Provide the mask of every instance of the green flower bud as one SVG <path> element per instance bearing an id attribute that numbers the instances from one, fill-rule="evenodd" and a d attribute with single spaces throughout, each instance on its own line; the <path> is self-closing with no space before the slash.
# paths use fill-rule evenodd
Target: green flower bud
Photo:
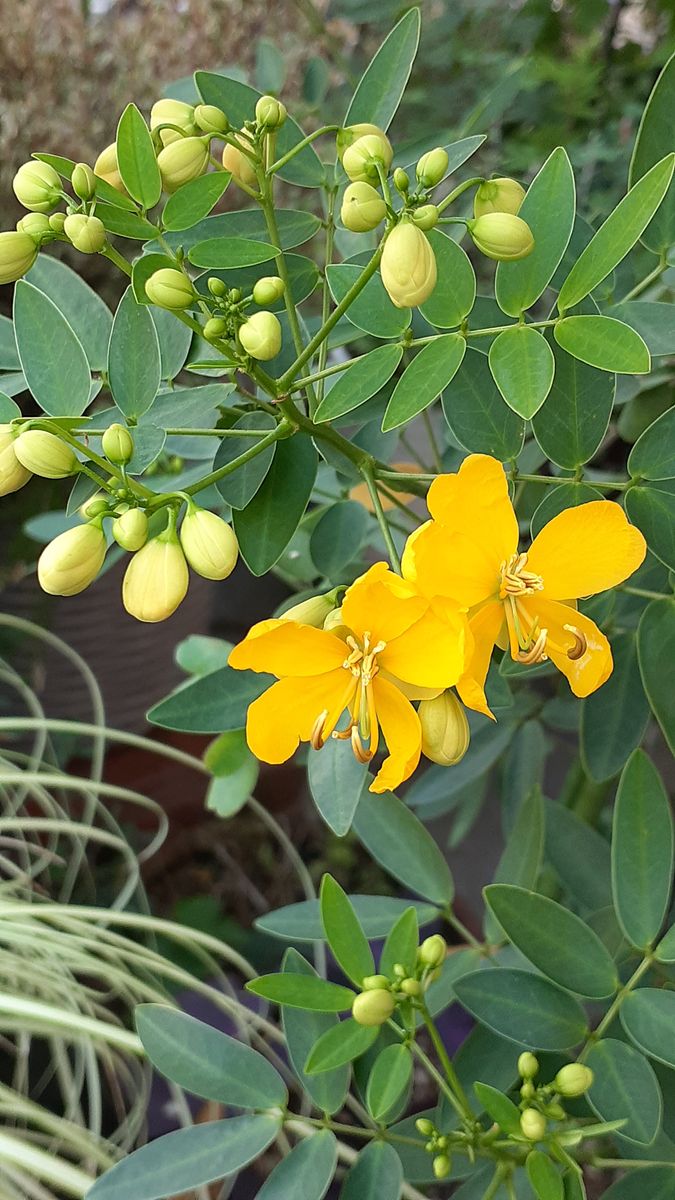
<path id="1" fill-rule="evenodd" d="M 385 243 L 380 266 L 382 281 L 389 296 L 396 307 L 415 307 L 423 304 L 433 292 L 437 279 L 437 268 L 434 252 L 425 234 L 410 221 L 403 221 L 392 230 Z"/>
<path id="2" fill-rule="evenodd" d="M 101 445 L 103 453 L 110 462 L 117 465 L 124 465 L 131 460 L 134 450 L 134 443 L 132 435 L 126 427 L 118 423 L 113 423 L 103 432 Z"/>
<path id="3" fill-rule="evenodd" d="M 287 114 L 287 110 L 283 103 L 271 96 L 265 95 L 257 101 L 255 109 L 255 117 L 259 125 L 268 130 L 272 130 L 280 128 L 286 120 Z"/>
<path id="4" fill-rule="evenodd" d="M 0 284 L 14 282 L 27 273 L 34 263 L 38 253 L 38 247 L 34 238 L 24 231 L 15 230 L 0 232 Z"/>
<path id="5" fill-rule="evenodd" d="M 208 340 L 219 338 L 227 331 L 227 322 L 221 318 L 209 318 L 205 324 L 203 329 L 204 337 Z"/>
<path id="6" fill-rule="evenodd" d="M 29 213 L 18 221 L 16 227 L 17 231 L 27 234 L 39 245 L 45 235 L 52 237 L 53 232 L 49 217 L 44 214 L 38 213 Z"/>
<path id="7" fill-rule="evenodd" d="M 44 591 L 51 595 L 72 596 L 80 593 L 92 583 L 102 567 L 106 551 L 106 538 L 98 524 L 87 524 L 69 529 L 55 538 L 43 551 L 38 561 L 37 572 L 40 585 Z"/>
<path id="8" fill-rule="evenodd" d="M 364 182 L 356 182 L 348 185 L 344 194 L 341 209 L 341 219 L 344 226 L 352 232 L 359 233 L 367 232 L 376 228 L 386 216 L 387 211 L 385 202 L 382 197 L 370 183 Z"/>
<path id="9" fill-rule="evenodd" d="M 406 171 L 402 167 L 397 167 L 393 173 L 393 181 L 396 188 L 402 196 L 408 192 L 410 184 L 410 180 Z"/>
<path id="10" fill-rule="evenodd" d="M 178 127 L 187 138 L 197 133 L 197 127 L 195 120 L 195 108 L 186 102 L 165 98 L 156 102 L 152 107 L 150 117 L 150 126 L 151 130 L 159 129 L 159 137 L 164 147 L 185 139 L 176 129 L 166 128 L 159 128 L 164 125 L 172 125 Z"/>
<path id="11" fill-rule="evenodd" d="M 174 529 L 170 525 L 163 533 L 147 542 L 133 557 L 124 576 L 122 593 L 124 608 L 138 620 L 148 623 L 155 623 L 165 620 L 175 612 L 187 593 L 189 578 L 187 563 Z"/>
<path id="12" fill-rule="evenodd" d="M 337 607 L 331 611 L 325 619 L 323 625 L 324 630 L 329 631 L 334 631 L 344 625 L 344 621 L 341 607 Z"/>
<path id="13" fill-rule="evenodd" d="M 182 310 L 188 307 L 193 303 L 195 295 L 191 280 L 181 271 L 174 268 L 161 268 L 150 276 L 145 285 L 146 295 L 151 302 L 157 306 L 171 310 Z"/>
<path id="14" fill-rule="evenodd" d="M 407 978 L 402 981 L 399 986 L 400 990 L 406 995 L 410 997 L 418 997 L 422 992 L 422 987 L 421 982 L 413 978 Z"/>
<path id="15" fill-rule="evenodd" d="M 76 195 L 83 201 L 89 201 L 94 197 L 96 189 L 96 177 L 91 167 L 84 163 L 78 163 L 73 169 L 71 176 L 71 184 Z"/>
<path id="16" fill-rule="evenodd" d="M 28 482 L 32 474 L 18 459 L 15 452 L 15 444 L 19 431 L 9 424 L 0 424 L 0 496 L 4 496 L 17 491 Z"/>
<path id="17" fill-rule="evenodd" d="M 559 1121 L 564 1120 L 566 1116 L 565 1110 L 561 1104 L 557 1102 L 552 1102 L 544 1106 L 544 1112 L 547 1117 Z"/>
<path id="18" fill-rule="evenodd" d="M 414 224 L 423 231 L 427 231 L 435 227 L 439 219 L 439 211 L 436 205 L 431 204 L 418 207 L 410 216 Z"/>
<path id="19" fill-rule="evenodd" d="M 250 151 L 253 149 L 250 140 L 241 133 L 234 138 L 235 144 L 226 143 L 222 153 L 222 166 L 231 173 L 232 177 L 238 185 L 253 188 L 257 187 L 257 177 L 255 167 L 251 160 L 239 147 L 243 147 Z"/>
<path id="20" fill-rule="evenodd" d="M 445 149 L 438 147 L 422 155 L 416 166 L 416 178 L 423 188 L 430 188 L 436 186 L 444 177 L 448 167 L 449 157 Z"/>
<path id="21" fill-rule="evenodd" d="M 384 133 L 368 134 L 358 139 L 346 148 L 342 160 L 343 168 L 352 182 L 364 182 L 375 181 L 379 179 L 378 164 L 382 166 L 386 174 L 390 168 L 393 157 L 393 152 L 390 142 Z"/>
<path id="22" fill-rule="evenodd" d="M 79 507 L 79 512 L 84 520 L 90 520 L 108 511 L 109 507 L 109 502 L 103 493 L 97 493 Z"/>
<path id="23" fill-rule="evenodd" d="M 117 148 L 115 141 L 104 149 L 98 156 L 94 165 L 94 174 L 105 181 L 116 190 L 125 195 L 127 193 L 118 168 Z"/>
<path id="24" fill-rule="evenodd" d="M 531 1100 L 535 1094 L 535 1088 L 532 1080 L 526 1079 L 520 1090 L 521 1097 L 525 1100 Z"/>
<path id="25" fill-rule="evenodd" d="M 252 293 L 252 297 L 255 303 L 262 306 L 269 305 L 274 303 L 283 297 L 285 288 L 283 280 L 277 276 L 270 276 L 259 279 L 254 285 Z"/>
<path id="26" fill-rule="evenodd" d="M 387 145 L 389 145 L 386 135 L 378 126 L 368 123 L 360 123 L 341 129 L 338 133 L 336 139 L 336 144 L 338 159 L 342 164 L 345 150 L 361 137 L 372 135 L 384 140 Z"/>
<path id="27" fill-rule="evenodd" d="M 19 202 L 24 207 L 36 212 L 48 213 L 54 209 L 61 200 L 62 184 L 59 176 L 52 166 L 39 161 L 29 161 L 21 166 L 14 177 L 12 187 Z"/>
<path id="28" fill-rule="evenodd" d="M 533 1079 L 539 1073 L 539 1061 L 533 1053 L 529 1052 L 522 1052 L 518 1059 L 517 1069 L 520 1076 L 525 1079 Z"/>
<path id="29" fill-rule="evenodd" d="M 281 614 L 279 620 L 292 621 L 317 628 L 325 628 L 324 623 L 327 618 L 335 609 L 335 589 L 327 594 L 311 597 L 287 609 Z"/>
<path id="30" fill-rule="evenodd" d="M 439 934 L 428 936 L 419 947 L 417 953 L 418 960 L 425 966 L 430 967 L 438 967 L 444 962 L 447 952 L 447 945 L 445 939 Z"/>
<path id="31" fill-rule="evenodd" d="M 73 474 L 77 468 L 77 459 L 72 449 L 56 435 L 43 430 L 26 430 L 19 435 L 14 447 L 17 458 L 28 471 L 41 477 L 52 479 L 62 478 Z"/>
<path id="32" fill-rule="evenodd" d="M 279 321 L 275 315 L 266 311 L 261 311 L 251 315 L 239 330 L 239 339 L 244 350 L 254 359 L 264 361 L 274 358 L 280 352 L 282 341 L 282 329 Z"/>
<path id="33" fill-rule="evenodd" d="M 393 974 L 396 979 L 401 980 L 407 976 L 407 972 L 406 968 L 403 964 L 399 963 L 395 963 L 393 967 Z"/>
<path id="34" fill-rule="evenodd" d="M 213 105 L 200 104 L 194 110 L 194 121 L 197 127 L 203 132 L 216 135 L 227 133 L 230 127 L 226 114 L 219 108 Z"/>
<path id="35" fill-rule="evenodd" d="M 208 137 L 187 136 L 164 146 L 157 158 L 165 191 L 173 193 L 184 184 L 201 176 L 208 165 L 210 153 Z"/>
<path id="36" fill-rule="evenodd" d="M 64 222 L 64 234 L 78 251 L 87 254 L 99 253 L 105 245 L 107 235 L 102 221 L 97 217 L 78 213 L 67 216 Z"/>
<path id="37" fill-rule="evenodd" d="M 146 544 L 148 533 L 148 519 L 146 513 L 140 508 L 131 508 L 113 521 L 112 528 L 112 535 L 119 546 L 128 551 L 135 552 L 141 549 Z"/>
<path id="38" fill-rule="evenodd" d="M 352 1007 L 352 1016 L 358 1024 L 371 1027 L 382 1026 L 391 1016 L 395 1007 L 395 1002 L 391 992 L 381 987 L 358 994 L 355 998 Z"/>
<path id="39" fill-rule="evenodd" d="M 216 297 L 221 297 L 225 295 L 227 291 L 227 286 L 222 280 L 215 276 L 207 278 L 207 286 L 210 293 Z"/>
<path id="40" fill-rule="evenodd" d="M 592 1070 L 580 1062 L 565 1065 L 557 1074 L 554 1081 L 555 1088 L 561 1095 L 567 1098 L 574 1098 L 582 1096 L 592 1085 L 594 1077 Z"/>
<path id="41" fill-rule="evenodd" d="M 238 556 L 238 541 L 230 525 L 217 515 L 191 504 L 183 520 L 180 531 L 180 539 L 184 554 L 189 564 L 196 573 L 207 579 L 220 580 L 227 578 L 235 567 Z"/>
<path id="42" fill-rule="evenodd" d="M 415 1121 L 415 1126 L 418 1132 L 423 1136 L 428 1138 L 433 1135 L 436 1131 L 434 1124 L 428 1119 L 424 1118 L 420 1118 Z"/>
<path id="43" fill-rule="evenodd" d="M 65 222 L 67 218 L 65 213 L 58 212 L 53 214 L 48 218 L 50 229 L 57 234 L 63 234 L 64 232 Z"/>
<path id="44" fill-rule="evenodd" d="M 390 990 L 390 981 L 387 976 L 380 974 L 374 974 L 363 978 L 362 983 L 362 991 L 385 990 Z"/>
<path id="45" fill-rule="evenodd" d="M 533 1108 L 526 1108 L 523 1112 L 520 1119 L 520 1127 L 525 1137 L 532 1141 L 538 1141 L 542 1139 L 546 1133 L 547 1123 L 546 1119 L 542 1113 Z"/>
<path id="46" fill-rule="evenodd" d="M 432 1164 L 434 1176 L 438 1180 L 445 1178 L 449 1175 L 451 1168 L 451 1159 L 445 1154 L 434 1157 Z"/>
<path id="47" fill-rule="evenodd" d="M 483 181 L 476 190 L 474 201 L 474 216 L 478 218 L 488 213 L 498 212 L 516 215 L 526 194 L 524 188 L 515 180 L 505 177 Z"/>
<path id="48" fill-rule="evenodd" d="M 525 221 L 513 214 L 492 212 L 481 216 L 475 220 L 466 222 L 469 233 L 478 249 L 489 258 L 499 261 L 513 261 L 521 259 L 529 255 L 534 247 L 534 241 L 532 233 Z"/>
<path id="49" fill-rule="evenodd" d="M 447 690 L 436 698 L 420 701 L 418 713 L 422 731 L 422 749 L 427 758 L 442 766 L 454 765 L 462 759 L 468 748 L 470 739 L 470 731 L 465 710 L 453 691 Z"/>
<path id="50" fill-rule="evenodd" d="M 237 304 L 242 298 L 243 292 L 238 288 L 234 288 L 229 291 L 228 295 L 230 300 L 232 304 Z"/>

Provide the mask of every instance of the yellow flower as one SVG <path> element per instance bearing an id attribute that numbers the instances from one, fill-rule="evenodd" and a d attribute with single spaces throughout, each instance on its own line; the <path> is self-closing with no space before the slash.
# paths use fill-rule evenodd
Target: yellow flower
<path id="1" fill-rule="evenodd" d="M 477 454 L 466 457 L 457 474 L 439 476 L 432 484 L 426 500 L 433 519 L 409 537 L 403 559 L 403 573 L 426 597 L 445 596 L 468 611 L 474 649 L 458 689 L 464 703 L 491 716 L 483 689 L 494 644 L 509 650 L 513 659 L 526 665 L 550 659 L 567 678 L 573 693 L 583 698 L 601 686 L 611 674 L 613 664 L 609 641 L 590 618 L 575 610 L 575 601 L 618 585 L 638 568 L 647 550 L 641 533 L 629 524 L 619 504 L 602 500 L 562 511 L 541 530 L 526 553 L 518 553 L 519 529 L 502 465 L 492 457 Z"/>
<path id="2" fill-rule="evenodd" d="M 422 739 L 420 721 L 410 701 L 436 695 L 459 678 L 464 665 L 467 630 L 466 620 L 456 607 L 444 601 L 429 602 L 383 563 L 377 563 L 347 590 L 341 609 L 343 623 L 335 633 L 287 620 L 272 619 L 258 623 L 232 652 L 229 661 L 234 668 L 274 673 L 279 680 L 248 707 L 247 741 L 254 754 L 265 762 L 280 763 L 290 758 L 303 740 L 319 750 L 330 736 L 350 740 L 354 755 L 364 763 L 377 753 L 381 731 L 389 753 L 369 790 L 380 793 L 392 789 L 412 774 L 420 758 Z M 346 709 L 348 720 L 343 730 L 335 730 Z"/>

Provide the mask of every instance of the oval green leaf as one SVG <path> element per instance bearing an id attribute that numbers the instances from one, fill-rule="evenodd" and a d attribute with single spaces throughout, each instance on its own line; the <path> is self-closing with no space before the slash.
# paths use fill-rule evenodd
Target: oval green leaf
<path id="1" fill-rule="evenodd" d="M 392 793 L 376 795 L 367 791 L 362 796 L 354 820 L 354 829 L 360 840 L 380 865 L 402 883 L 427 899 L 442 905 L 451 903 L 455 891 L 449 867 L 437 844 L 416 816 Z"/>
<path id="2" fill-rule="evenodd" d="M 379 338 L 397 338 L 409 327 L 411 320 L 411 308 L 398 308 L 391 301 L 382 282 L 381 276 L 378 271 L 368 282 L 347 310 L 345 317 L 354 326 Z M 364 264 L 351 262 L 336 264 L 329 264 L 326 269 L 326 276 L 332 297 L 339 304 L 363 272 Z"/>
<path id="3" fill-rule="evenodd" d="M 292 1196 L 302 1197 L 302 1200 L 323 1200 L 333 1178 L 337 1162 L 337 1142 L 334 1134 L 328 1129 L 320 1131 L 298 1143 L 274 1169 L 257 1194 L 257 1200 L 287 1200 Z"/>
<path id="4" fill-rule="evenodd" d="M 631 945 L 644 950 L 651 946 L 660 932 L 668 908 L 673 874 L 674 834 L 670 805 L 659 773 L 643 750 L 638 749 L 633 752 L 622 773 L 614 807 L 612 845 L 612 879 L 615 910 L 620 924 Z"/>
<path id="5" fill-rule="evenodd" d="M 307 507 L 316 476 L 318 458 L 310 439 L 306 437 L 292 437 L 277 444 L 273 461 L 260 487 L 244 509 L 233 511 L 233 523 L 242 556 L 252 573 L 257 576 L 264 575 L 278 560 L 293 536 Z"/>
<path id="6" fill-rule="evenodd" d="M 304 1067 L 305 1072 L 311 1076 L 338 1069 L 359 1057 L 371 1047 L 379 1034 L 379 1028 L 361 1025 L 350 1017 L 337 1023 L 319 1037 L 310 1052 Z"/>
<path id="7" fill-rule="evenodd" d="M 594 911 L 607 906 L 611 903 L 610 845 L 603 836 L 559 802 L 546 801 L 546 856 L 564 885 L 579 904 L 587 910 Z"/>
<path id="8" fill-rule="evenodd" d="M 219 733 L 244 727 L 248 705 L 275 681 L 273 676 L 246 671 L 237 671 L 226 665 L 178 688 L 175 692 L 150 709 L 147 715 L 149 721 L 164 728 L 186 732 Z"/>
<path id="9" fill-rule="evenodd" d="M 379 1141 L 374 1141 L 361 1152 L 345 1178 L 339 1200 L 399 1200 L 403 1178 L 403 1169 L 401 1160 L 392 1145 Z"/>
<path id="10" fill-rule="evenodd" d="M 164 208 L 162 219 L 165 229 L 171 231 L 183 230 L 191 227 L 208 216 L 212 209 L 224 193 L 232 177 L 227 171 L 217 171 L 199 177 L 186 183 L 170 196 Z"/>
<path id="11" fill-rule="evenodd" d="M 136 421 L 150 408 L 157 394 L 161 378 L 161 363 L 157 333 L 147 306 L 138 304 L 132 290 L 129 286 L 121 299 L 114 318 L 108 353 L 108 375 L 110 390 L 117 406 L 128 420 Z"/>
<path id="12" fill-rule="evenodd" d="M 627 491 L 625 501 L 626 510 L 630 519 L 642 532 L 652 553 L 672 571 L 675 571 L 675 486 L 671 480 L 661 481 L 661 486 L 652 485 L 632 487 Z"/>
<path id="13" fill-rule="evenodd" d="M 91 389 L 90 369 L 83 346 L 68 322 L 53 301 L 34 285 L 20 279 L 15 286 L 13 315 L 17 349 L 26 383 L 37 403 L 49 416 L 79 416 L 84 412 L 89 402 Z"/>
<path id="14" fill-rule="evenodd" d="M 401 345 L 387 345 L 376 348 L 355 361 L 339 376 L 337 381 L 328 392 L 316 411 L 315 420 L 319 422 L 331 420 L 352 411 L 376 394 L 393 375 L 402 357 L 403 351 Z"/>
<path id="15" fill-rule="evenodd" d="M 362 76 L 348 107 L 344 120 L 344 126 L 367 122 L 376 125 L 386 131 L 395 115 L 409 77 L 419 42 L 421 22 L 419 8 L 412 8 L 402 17 L 384 40 Z"/>
<path id="16" fill-rule="evenodd" d="M 646 1054 L 670 1067 L 675 1069 L 675 1045 L 673 1034 L 675 1027 L 675 992 L 657 988 L 641 988 L 628 995 L 621 1009 L 621 1019 L 624 1029 L 636 1046 Z"/>
<path id="17" fill-rule="evenodd" d="M 658 78 L 643 112 L 630 164 L 629 181 L 631 186 L 668 152 L 672 144 L 671 129 L 673 108 L 675 104 L 675 55 L 671 55 Z M 645 246 L 657 253 L 666 252 L 675 242 L 675 187 L 671 181 L 667 194 L 641 238 Z"/>
<path id="18" fill-rule="evenodd" d="M 513 1102 L 502 1092 L 490 1085 L 477 1081 L 474 1085 L 474 1091 L 482 1109 L 496 1122 L 505 1133 L 518 1135 L 522 1133 L 520 1123 L 520 1112 Z"/>
<path id="19" fill-rule="evenodd" d="M 369 522 L 367 510 L 357 501 L 343 500 L 333 505 L 325 511 L 314 526 L 310 539 L 310 552 L 312 560 L 320 573 L 336 583 L 340 581 L 341 573 L 347 565 L 357 557 L 366 536 Z"/>
<path id="20" fill-rule="evenodd" d="M 646 1196 L 651 1200 L 672 1200 L 673 1194 L 673 1165 L 641 1168 L 628 1173 L 612 1184 L 603 1196 L 603 1200 L 644 1200 Z"/>
<path id="21" fill-rule="evenodd" d="M 453 240 L 436 228 L 427 235 L 436 259 L 438 275 L 438 281 L 429 299 L 420 306 L 420 311 L 428 322 L 438 328 L 452 328 L 459 326 L 472 309 L 476 295 L 476 280 L 473 268 L 464 250 Z"/>
<path id="22" fill-rule="evenodd" d="M 412 906 L 416 913 L 420 926 L 438 918 L 438 910 L 435 906 L 418 901 L 412 902 L 393 897 L 360 895 L 351 894 L 349 898 L 364 931 L 369 939 L 386 937 L 394 923 Z M 325 939 L 321 920 L 318 900 L 308 900 L 282 907 L 257 919 L 255 923 L 256 928 L 280 938 L 292 941 L 307 942 Z"/>
<path id="23" fill-rule="evenodd" d="M 338 837 L 344 837 L 349 830 L 368 776 L 367 764 L 359 762 L 340 739 L 330 739 L 319 752 L 310 754 L 308 765 L 308 784 L 312 797 L 322 818 Z"/>
<path id="24" fill-rule="evenodd" d="M 594 1073 L 594 1081 L 587 1095 L 589 1103 L 599 1118 L 604 1121 L 625 1120 L 621 1136 L 642 1144 L 650 1144 L 655 1138 L 661 1123 L 662 1103 L 661 1091 L 654 1071 L 642 1054 L 629 1045 L 614 1039 L 605 1039 L 594 1045 L 584 1060 Z"/>
<path id="25" fill-rule="evenodd" d="M 675 601 L 665 598 L 653 602 L 646 607 L 640 620 L 637 638 L 638 657 L 643 686 L 651 707 L 671 751 L 675 755 L 675 713 L 672 701 L 672 688 L 668 673 L 663 671 L 663 663 L 675 661 Z"/>
<path id="26" fill-rule="evenodd" d="M 354 997 L 354 992 L 347 988 L 318 978 L 285 972 L 280 974 L 268 974 L 247 982 L 246 989 L 254 994 L 277 1004 L 312 1011 L 334 1013 L 350 1010 Z"/>
<path id="27" fill-rule="evenodd" d="M 638 663 L 635 637 L 632 632 L 617 635 L 612 642 L 614 669 L 606 683 L 582 703 L 581 730 L 581 755 L 587 773 L 598 783 L 610 779 L 621 770 L 632 752 L 641 742 L 649 717 L 649 706 L 642 687 Z"/>
<path id="28" fill-rule="evenodd" d="M 399 963 L 403 965 L 409 976 L 413 974 L 416 963 L 416 954 L 419 938 L 419 925 L 417 912 L 414 907 L 408 907 L 394 923 L 387 935 L 380 959 L 379 966 L 379 972 L 388 976 L 393 976 L 393 969 L 395 964 Z"/>
<path id="29" fill-rule="evenodd" d="M 280 1015 L 290 1062 L 304 1090 L 320 1110 L 332 1114 L 342 1107 L 349 1086 L 350 1068 L 345 1066 L 310 1077 L 305 1073 L 304 1068 L 309 1052 L 320 1036 L 338 1025 L 338 1018 L 334 1014 L 310 1012 L 284 1007 Z M 316 970 L 293 948 L 289 948 L 284 955 L 282 970 L 317 978 Z"/>
<path id="30" fill-rule="evenodd" d="M 466 340 L 460 334 L 453 333 L 441 336 L 423 347 L 411 361 L 398 381 L 388 405 L 382 423 L 382 430 L 387 431 L 405 424 L 436 400 L 458 371 L 466 352 Z"/>
<path id="31" fill-rule="evenodd" d="M 650 372 L 651 360 L 648 348 L 640 335 L 629 326 L 614 318 L 601 315 L 580 315 L 563 318 L 555 323 L 553 336 L 560 347 L 576 358 L 603 371 L 632 374 L 644 374 Z"/>
<path id="32" fill-rule="evenodd" d="M 591 459 L 605 437 L 611 416 L 615 393 L 615 379 L 613 375 L 593 367 L 555 346 L 553 350 L 555 362 L 555 376 L 548 397 L 533 419 L 532 427 L 537 441 L 549 459 L 565 469 L 574 470 Z"/>
<path id="33" fill-rule="evenodd" d="M 119 173 L 128 192 L 144 209 L 152 208 L 159 200 L 162 189 L 161 178 L 151 134 L 139 110 L 134 103 L 129 103 L 123 112 L 118 123 L 116 142 Z"/>
<path id="34" fill-rule="evenodd" d="M 412 1074 L 413 1062 L 411 1052 L 406 1046 L 393 1044 L 387 1047 L 377 1056 L 369 1077 L 366 1094 L 366 1105 L 373 1119 L 379 1123 L 386 1122 L 387 1116 L 395 1107 L 402 1094 L 406 1091 Z"/>
<path id="35" fill-rule="evenodd" d="M 526 325 L 518 325 L 501 332 L 490 347 L 488 358 L 490 370 L 500 392 L 509 407 L 524 419 L 530 419 L 541 408 L 552 386 L 555 369 L 555 361 L 550 345 L 538 331 Z"/>
<path id="36" fill-rule="evenodd" d="M 665 412 L 644 431 L 633 447 L 628 460 L 628 469 L 631 476 L 652 480 L 670 479 L 675 477 L 675 407 Z"/>
<path id="37" fill-rule="evenodd" d="M 232 211 L 207 217 L 188 230 L 167 233 L 164 240 L 174 250 L 181 246 L 186 250 L 203 241 L 225 238 L 249 239 L 267 242 L 269 236 L 264 215 L 258 208 Z M 302 244 L 310 239 L 321 227 L 320 219 L 312 212 L 280 209 L 276 213 L 279 243 L 282 249 L 289 249 Z"/>
<path id="38" fill-rule="evenodd" d="M 365 976 L 374 974 L 375 966 L 370 947 L 347 895 L 335 879 L 327 873 L 322 880 L 320 895 L 320 903 L 322 922 L 327 942 L 338 964 L 349 979 L 360 988 Z"/>
<path id="39" fill-rule="evenodd" d="M 253 265 L 273 259 L 278 253 L 277 248 L 265 242 L 251 239 L 222 237 L 199 242 L 190 249 L 188 255 L 190 262 L 199 267 L 229 269 Z"/>
<path id="40" fill-rule="evenodd" d="M 503 462 L 517 457 L 522 448 L 525 430 L 524 422 L 504 401 L 491 375 L 486 355 L 470 348 L 458 371 L 442 395 L 442 406 L 445 420 L 459 443 L 470 452 L 489 454 Z"/>
<path id="41" fill-rule="evenodd" d="M 490 970 L 480 970 L 464 976 L 455 982 L 455 993 L 458 1000 L 476 1019 L 502 1036 L 540 1050 L 566 1050 L 580 1043 L 587 1034 L 587 1023 L 583 1008 L 575 998 L 548 980 L 528 971 L 500 968 Z"/>
<path id="42" fill-rule="evenodd" d="M 83 348 L 91 370 L 102 371 L 106 368 L 108 347 L 113 318 L 110 310 L 98 294 L 74 271 L 63 262 L 46 254 L 40 254 L 27 276 L 27 280 L 52 300 L 77 336 Z M 18 369 L 18 358 L 15 364 L 10 362 L 7 369 Z"/>

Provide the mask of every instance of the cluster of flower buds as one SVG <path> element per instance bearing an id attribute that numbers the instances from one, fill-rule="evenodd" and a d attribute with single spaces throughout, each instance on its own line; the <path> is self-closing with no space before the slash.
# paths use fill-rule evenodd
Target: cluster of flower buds
<path id="1" fill-rule="evenodd" d="M 518 1058 L 518 1072 L 523 1082 L 520 1089 L 521 1103 L 520 1127 L 524 1137 L 533 1142 L 542 1140 L 546 1135 L 548 1120 L 563 1121 L 567 1115 L 559 1098 L 571 1099 L 578 1098 L 585 1094 L 593 1084 L 593 1071 L 581 1062 L 569 1063 L 560 1069 L 551 1083 L 538 1085 L 534 1082 L 540 1070 L 539 1061 L 533 1053 L 525 1051 Z"/>
<path id="2" fill-rule="evenodd" d="M 427 1118 L 418 1118 L 415 1122 L 415 1127 L 420 1134 L 427 1139 L 424 1150 L 433 1155 L 432 1166 L 434 1177 L 439 1180 L 446 1178 L 450 1173 L 452 1165 L 450 1150 L 451 1139 L 446 1134 L 442 1134 L 434 1122 Z"/>
<path id="3" fill-rule="evenodd" d="M 441 935 L 432 935 L 424 940 L 417 950 L 415 967 L 412 973 L 402 964 L 394 964 L 391 977 L 381 974 L 365 977 L 362 982 L 362 991 L 356 995 L 352 1007 L 352 1016 L 357 1023 L 366 1026 L 377 1027 L 389 1020 L 397 1005 L 418 1002 L 428 987 L 438 976 L 447 952 L 446 942 Z"/>

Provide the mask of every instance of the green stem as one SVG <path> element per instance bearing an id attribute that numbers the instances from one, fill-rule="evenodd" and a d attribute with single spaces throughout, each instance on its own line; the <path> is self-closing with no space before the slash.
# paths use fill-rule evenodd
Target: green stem
<path id="1" fill-rule="evenodd" d="M 575 484 L 581 482 L 577 479 L 570 477 L 560 477 L 524 474 L 517 471 L 511 475 L 514 482 L 523 482 L 534 483 L 551 486 Z M 607 481 L 583 480 L 590 486 L 600 490 L 615 491 L 626 491 L 630 485 L 628 481 Z"/>
<path id="2" fill-rule="evenodd" d="M 364 466 L 361 471 L 367 485 L 376 515 L 387 549 L 392 567 L 397 573 L 401 575 L 401 562 L 386 516 L 384 512 L 372 469 L 368 466 Z"/>
<path id="3" fill-rule="evenodd" d="M 334 185 L 329 191 L 326 218 L 326 231 L 324 251 L 324 266 L 322 292 L 322 313 L 321 318 L 322 326 L 326 322 L 330 314 L 331 295 L 328 280 L 327 266 L 332 263 L 335 229 L 335 221 L 334 217 L 337 194 L 337 190 Z M 325 371 L 328 352 L 328 342 L 326 338 L 319 348 L 318 363 L 319 372 Z M 323 398 L 325 390 L 322 378 L 317 392 L 317 397 L 319 404 Z"/>
<path id="4" fill-rule="evenodd" d="M 184 489 L 186 495 L 193 495 L 217 482 L 222 478 L 238 469 L 257 456 L 268 446 L 283 438 L 288 437 L 292 427 L 289 422 L 282 420 L 277 427 L 240 455 L 219 469 L 215 470 L 196 483 Z"/>
<path id="5" fill-rule="evenodd" d="M 464 1119 L 464 1113 L 462 1107 L 451 1088 L 435 1065 L 423 1049 L 413 1040 L 410 1044 L 410 1048 L 412 1052 L 424 1066 L 428 1073 L 434 1080 L 460 1118 Z M 399 1026 L 392 1022 L 389 1022 L 400 1035 L 401 1031 Z"/>
<path id="6" fill-rule="evenodd" d="M 295 381 L 288 390 L 292 393 L 302 390 L 308 385 L 322 380 L 337 373 L 342 372 L 365 357 L 365 355 L 357 355 L 342 362 L 335 364 L 328 368 L 320 369 L 311 375 L 305 376 Z M 320 354 L 327 346 L 327 342 L 324 342 L 320 348 Z"/>
<path id="7" fill-rule="evenodd" d="M 131 277 L 132 271 L 131 264 L 112 246 L 108 242 L 101 252 L 102 256 L 107 258 L 128 276 Z"/>
<path id="8" fill-rule="evenodd" d="M 652 953 L 647 953 L 633 974 L 627 982 L 618 992 L 613 1002 L 607 1012 L 598 1025 L 592 1032 L 578 1057 L 578 1061 L 582 1062 L 597 1041 L 601 1039 L 606 1030 L 612 1025 L 624 1001 L 652 964 Z"/>
<path id="9" fill-rule="evenodd" d="M 637 284 L 616 303 L 621 304 L 631 301 L 641 295 L 650 285 L 658 280 L 668 266 L 667 255 L 663 253 L 657 266 L 650 272 Z"/>
<path id="10" fill-rule="evenodd" d="M 444 910 L 444 915 L 447 921 L 464 939 L 466 943 L 470 945 L 475 949 L 483 952 L 485 948 L 483 944 L 478 940 L 461 920 L 456 915 L 452 909 L 449 907 Z"/>
<path id="11" fill-rule="evenodd" d="M 478 186 L 484 182 L 484 177 L 472 177 L 459 185 L 444 198 L 437 206 L 439 213 L 443 211 L 460 196 L 469 189 L 474 186 Z"/>
<path id="12" fill-rule="evenodd" d="M 434 1022 L 425 1004 L 421 1009 L 423 1020 L 442 1066 L 449 1084 L 458 1102 L 463 1117 L 473 1122 L 474 1114 L 464 1090 Z"/>
<path id="13" fill-rule="evenodd" d="M 481 1200 L 493 1200 L 497 1193 L 508 1172 L 506 1168 L 501 1164 L 496 1167 L 495 1172 Z"/>
<path id="14" fill-rule="evenodd" d="M 617 588 L 618 591 L 628 594 L 651 600 L 669 600 L 673 598 L 668 594 L 655 592 L 650 590 L 633 587 L 624 585 Z"/>
<path id="15" fill-rule="evenodd" d="M 332 132 L 338 132 L 341 127 L 337 125 L 328 125 L 320 128 L 307 136 L 299 142 L 294 145 L 286 154 L 267 167 L 266 173 L 268 176 L 273 174 L 284 166 L 303 149 L 319 137 Z"/>

